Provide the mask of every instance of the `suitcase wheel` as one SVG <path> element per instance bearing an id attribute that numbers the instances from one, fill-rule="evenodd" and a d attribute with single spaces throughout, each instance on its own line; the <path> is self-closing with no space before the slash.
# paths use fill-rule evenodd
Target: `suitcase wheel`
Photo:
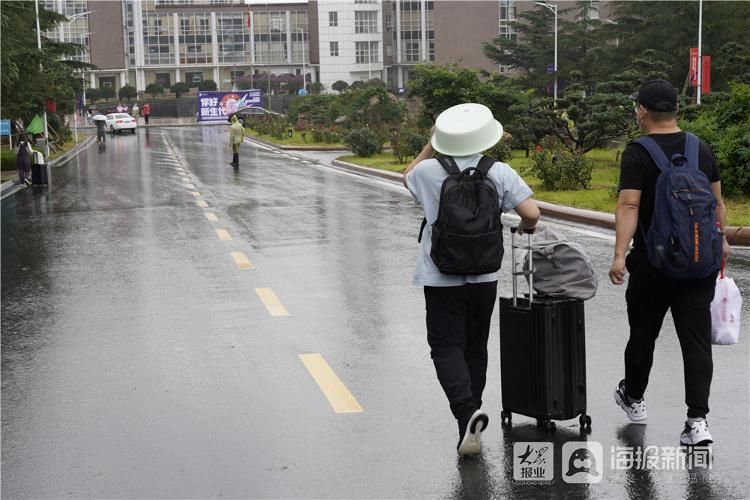
<path id="1" fill-rule="evenodd" d="M 556 425 L 554 421 L 550 420 L 537 420 L 537 428 L 547 433 L 554 433 L 556 430 Z"/>
<path id="2" fill-rule="evenodd" d="M 585 414 L 581 414 L 579 418 L 579 421 L 581 433 L 591 433 L 591 426 L 592 420 L 590 416 Z"/>
<path id="3" fill-rule="evenodd" d="M 502 410 L 501 413 L 501 426 L 504 427 L 511 428 L 512 426 L 512 414 L 510 411 Z"/>

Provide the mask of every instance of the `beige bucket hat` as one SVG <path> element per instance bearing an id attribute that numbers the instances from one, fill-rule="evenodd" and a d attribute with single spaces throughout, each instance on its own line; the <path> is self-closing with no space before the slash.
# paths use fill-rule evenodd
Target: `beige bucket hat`
<path id="1" fill-rule="evenodd" d="M 481 104 L 475 103 L 467 103 L 454 106 L 443 111 L 438 117 L 435 124 L 435 132 L 430 140 L 434 149 L 440 153 L 451 156 L 467 156 L 483 152 L 496 144 L 501 138 L 503 134 L 503 127 L 493 116 L 489 108 Z"/>

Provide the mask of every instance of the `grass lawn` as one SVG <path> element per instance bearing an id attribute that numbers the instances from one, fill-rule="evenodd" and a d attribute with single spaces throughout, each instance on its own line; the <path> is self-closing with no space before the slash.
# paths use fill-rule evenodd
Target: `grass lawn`
<path id="1" fill-rule="evenodd" d="M 310 147 L 332 147 L 346 149 L 346 147 L 341 143 L 336 143 L 312 142 L 312 132 L 307 132 L 305 141 L 299 131 L 294 130 L 291 138 L 286 135 L 281 139 L 276 138 L 269 135 L 261 134 L 253 129 L 246 128 L 245 130 L 246 136 L 255 137 L 274 144 L 285 146 Z"/>
<path id="2" fill-rule="evenodd" d="M 595 162 L 592 178 L 591 188 L 587 190 L 549 191 L 542 189 L 540 180 L 530 175 L 523 175 L 524 179 L 534 191 L 534 198 L 540 200 L 556 204 L 588 209 L 611 213 L 615 210 L 616 199 L 613 193 L 613 187 L 617 184 L 619 177 L 619 163 L 617 149 L 595 149 L 586 154 Z M 373 157 L 368 158 L 353 156 L 341 156 L 339 160 L 360 165 L 396 172 L 401 172 L 405 169 L 409 162 L 402 164 L 397 162 L 394 156 L 389 153 L 381 153 Z M 725 199 L 728 209 L 728 224 L 732 226 L 750 227 L 750 198 L 746 197 Z M 508 163 L 516 170 L 520 172 L 529 165 L 530 159 L 525 157 L 524 151 L 513 151 L 512 158 Z"/>

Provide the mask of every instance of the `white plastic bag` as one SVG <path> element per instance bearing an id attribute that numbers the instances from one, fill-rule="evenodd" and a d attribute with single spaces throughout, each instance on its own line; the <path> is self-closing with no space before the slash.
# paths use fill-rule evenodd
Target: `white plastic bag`
<path id="1" fill-rule="evenodd" d="M 717 345 L 730 345 L 738 343 L 740 331 L 740 321 L 742 305 L 742 298 L 740 292 L 733 279 L 724 276 L 723 267 L 721 272 L 717 279 L 714 298 L 711 304 L 712 332 L 712 344 Z"/>

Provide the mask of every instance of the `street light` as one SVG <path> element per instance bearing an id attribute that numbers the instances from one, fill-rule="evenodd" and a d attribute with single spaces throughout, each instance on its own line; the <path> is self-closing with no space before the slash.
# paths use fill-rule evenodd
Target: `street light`
<path id="1" fill-rule="evenodd" d="M 552 4 L 541 2 L 533 2 L 537 5 L 543 6 L 553 12 L 555 16 L 554 23 L 554 71 L 555 75 L 554 82 L 554 88 L 553 101 L 555 108 L 556 106 L 558 85 L 557 76 L 558 67 L 557 63 L 558 57 L 558 8 L 557 4 Z"/>
<path id="2" fill-rule="evenodd" d="M 45 162 L 48 161 L 49 155 L 49 143 L 48 126 L 46 104 L 44 112 L 43 118 L 45 141 Z M 42 52 L 41 36 L 39 14 L 39 5 L 38 0 L 35 1 L 36 25 L 38 50 Z M 42 70 L 41 62 L 40 64 L 40 70 Z"/>
<path id="3" fill-rule="evenodd" d="M 600 22 L 604 22 L 609 24 L 612 25 L 618 25 L 618 22 L 612 21 L 614 20 L 604 19 L 599 19 Z M 617 36 L 616 39 L 616 47 L 620 48 L 619 47 L 619 36 Z"/>
<path id="4" fill-rule="evenodd" d="M 296 28 L 295 31 L 300 32 L 302 41 L 302 67 L 303 85 L 303 89 L 307 94 L 306 85 L 306 77 L 305 54 L 305 43 L 304 30 L 301 28 Z"/>
<path id="5" fill-rule="evenodd" d="M 698 42 L 697 79 L 697 92 L 696 105 L 700 106 L 701 102 L 702 86 L 702 74 L 703 72 L 702 61 L 702 8 L 703 0 L 699 0 L 699 13 Z"/>

